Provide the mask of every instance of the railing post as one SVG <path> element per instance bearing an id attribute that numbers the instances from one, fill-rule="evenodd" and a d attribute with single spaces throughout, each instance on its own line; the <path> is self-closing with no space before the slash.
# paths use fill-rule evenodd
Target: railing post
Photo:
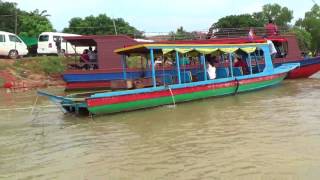
<path id="1" fill-rule="evenodd" d="M 154 54 L 154 53 L 153 49 L 150 49 L 150 57 L 152 68 L 152 73 L 153 87 L 156 87 L 156 78 L 155 75 L 156 77 L 155 69 Z"/>
<path id="2" fill-rule="evenodd" d="M 176 62 L 178 77 L 178 83 L 181 84 L 181 80 L 180 67 L 180 62 L 179 53 L 180 52 L 176 51 Z"/>
<path id="3" fill-rule="evenodd" d="M 233 68 L 232 55 L 233 54 L 229 53 L 229 61 L 230 69 L 230 73 L 231 77 L 235 76 L 233 74 Z"/>

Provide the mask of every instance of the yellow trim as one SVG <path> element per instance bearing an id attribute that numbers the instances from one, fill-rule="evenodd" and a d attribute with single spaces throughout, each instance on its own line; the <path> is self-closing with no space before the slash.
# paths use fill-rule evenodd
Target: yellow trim
<path id="1" fill-rule="evenodd" d="M 182 54 L 188 53 L 189 52 L 193 50 L 192 48 L 175 48 L 174 50 Z"/>
<path id="2" fill-rule="evenodd" d="M 174 49 L 172 48 L 165 48 L 167 49 L 162 49 L 163 55 L 164 55 L 172 51 L 174 51 Z"/>
<path id="3" fill-rule="evenodd" d="M 240 48 L 240 49 L 249 54 L 250 53 L 252 53 L 256 51 L 257 47 L 247 47 L 243 48 Z"/>
<path id="4" fill-rule="evenodd" d="M 195 50 L 201 53 L 206 54 L 210 54 L 220 49 L 218 48 L 196 48 Z"/>
<path id="5" fill-rule="evenodd" d="M 240 48 L 219 48 L 220 50 L 226 53 L 232 53 L 238 50 Z"/>
<path id="6" fill-rule="evenodd" d="M 158 47 L 164 47 L 168 46 L 173 48 L 178 47 L 186 47 L 190 46 L 190 48 L 191 50 L 193 46 L 194 48 L 203 47 L 214 46 L 225 47 L 223 46 L 232 47 L 236 47 L 238 48 L 237 49 L 241 48 L 243 46 L 252 46 L 263 45 L 267 45 L 267 43 L 247 43 L 245 44 L 142 44 L 131 46 L 124 48 L 117 49 L 113 52 L 117 53 L 121 53 L 122 52 L 131 50 L 141 48 Z M 218 48 L 221 49 L 223 48 Z M 238 47 L 237 46 L 240 46 Z"/>

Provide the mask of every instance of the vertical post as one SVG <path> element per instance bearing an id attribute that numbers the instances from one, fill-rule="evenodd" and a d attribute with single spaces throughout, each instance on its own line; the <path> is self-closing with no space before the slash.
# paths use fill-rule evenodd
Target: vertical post
<path id="1" fill-rule="evenodd" d="M 65 54 L 65 56 L 68 55 L 68 43 L 69 42 L 65 41 L 66 45 Z"/>
<path id="2" fill-rule="evenodd" d="M 154 53 L 153 49 L 150 49 L 150 57 L 152 68 L 152 75 L 153 83 L 153 87 L 156 87 L 156 78 L 155 75 L 156 77 L 155 70 L 155 66 L 154 57 Z"/>
<path id="3" fill-rule="evenodd" d="M 252 76 L 252 62 L 251 53 L 248 53 L 249 63 L 250 73 Z"/>
<path id="4" fill-rule="evenodd" d="M 204 79 L 205 81 L 208 80 L 207 75 L 206 61 L 205 56 L 204 54 L 201 54 L 201 61 L 203 65 L 204 71 Z"/>
<path id="5" fill-rule="evenodd" d="M 76 65 L 77 54 L 78 56 L 76 49 L 77 46 L 76 45 L 74 49 L 75 51 L 74 57 L 75 63 Z M 81 57 L 80 56 L 80 58 L 81 58 Z"/>
<path id="6" fill-rule="evenodd" d="M 114 18 L 112 18 L 114 28 L 115 34 L 116 35 L 118 35 L 116 26 Z"/>
<path id="7" fill-rule="evenodd" d="M 178 83 L 181 84 L 181 80 L 180 67 L 180 62 L 179 53 L 180 52 L 176 51 L 176 62 L 178 77 Z"/>
<path id="8" fill-rule="evenodd" d="M 17 36 L 17 22 L 18 24 L 17 17 L 17 8 L 15 4 L 15 33 Z"/>
<path id="9" fill-rule="evenodd" d="M 232 55 L 233 54 L 229 53 L 229 58 L 230 72 L 230 76 L 233 77 L 233 64 Z"/>
<path id="10" fill-rule="evenodd" d="M 122 61 L 123 75 L 123 79 L 126 80 L 127 80 L 126 67 L 126 60 L 125 55 L 122 55 L 121 61 Z"/>
<path id="11" fill-rule="evenodd" d="M 258 59 L 256 52 L 254 55 L 255 56 L 255 60 L 258 72 L 262 72 L 260 70 Z"/>

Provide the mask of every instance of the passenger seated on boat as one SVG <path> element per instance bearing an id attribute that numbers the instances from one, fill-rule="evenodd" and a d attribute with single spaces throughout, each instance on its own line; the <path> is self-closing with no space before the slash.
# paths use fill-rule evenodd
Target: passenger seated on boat
<path id="1" fill-rule="evenodd" d="M 249 74 L 248 68 L 246 63 L 238 56 L 235 56 L 234 63 L 234 67 L 241 67 L 243 74 Z"/>
<path id="2" fill-rule="evenodd" d="M 209 79 L 211 80 L 216 78 L 216 68 L 214 64 L 216 58 L 214 55 L 213 57 L 208 59 L 207 62 L 206 66 L 207 66 L 208 79 Z"/>
<path id="3" fill-rule="evenodd" d="M 78 64 L 71 64 L 70 63 L 69 68 L 74 69 L 74 68 L 77 69 L 89 69 L 90 67 L 89 62 L 90 64 L 89 60 L 89 56 L 88 54 L 89 50 L 87 49 L 86 48 L 80 56 L 80 61 L 79 59 L 80 63 Z"/>

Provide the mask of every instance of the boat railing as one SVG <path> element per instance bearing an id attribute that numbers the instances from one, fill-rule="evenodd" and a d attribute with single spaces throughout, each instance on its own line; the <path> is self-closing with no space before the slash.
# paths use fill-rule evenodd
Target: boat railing
<path id="1" fill-rule="evenodd" d="M 153 35 L 148 38 L 157 41 L 179 40 L 202 40 L 206 39 L 225 38 L 247 38 L 250 30 L 250 28 L 252 28 L 255 35 L 255 36 L 260 37 L 267 35 L 267 32 L 265 27 L 243 27 L 241 28 L 211 28 L 207 31 L 198 31 L 188 32 L 180 34 L 174 33 L 153 33 Z M 281 35 L 288 34 L 290 30 L 286 27 L 278 27 L 277 35 Z"/>

